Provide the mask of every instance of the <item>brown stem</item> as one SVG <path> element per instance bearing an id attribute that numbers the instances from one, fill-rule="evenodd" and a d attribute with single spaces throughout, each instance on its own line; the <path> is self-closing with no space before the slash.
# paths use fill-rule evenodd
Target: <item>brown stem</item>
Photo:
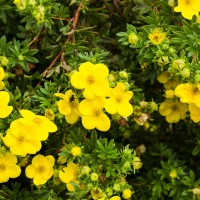
<path id="1" fill-rule="evenodd" d="M 83 5 L 82 3 L 80 4 L 79 4 L 78 8 L 75 13 L 73 19 L 72 17 L 73 22 L 71 32 L 73 32 L 69 34 L 66 40 L 65 44 L 67 44 L 70 40 L 73 34 L 77 24 L 80 12 Z M 59 57 L 63 58 L 62 55 L 64 52 L 65 51 L 61 50 L 51 63 L 47 69 L 41 74 L 41 76 L 46 77 L 46 76 L 48 72 L 53 66 L 55 62 L 59 59 Z"/>

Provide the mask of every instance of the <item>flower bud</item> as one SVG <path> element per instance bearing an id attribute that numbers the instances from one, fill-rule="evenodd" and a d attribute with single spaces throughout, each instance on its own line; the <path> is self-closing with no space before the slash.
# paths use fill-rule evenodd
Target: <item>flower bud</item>
<path id="1" fill-rule="evenodd" d="M 136 170 L 141 168 L 142 167 L 142 163 L 140 158 L 136 156 L 133 158 L 133 161 L 132 165 L 133 163 L 133 168 Z"/>
<path id="2" fill-rule="evenodd" d="M 98 181 L 99 176 L 98 175 L 97 173 L 92 173 L 90 176 L 91 180 L 94 181 Z"/>
<path id="3" fill-rule="evenodd" d="M 175 1 L 173 0 L 168 0 L 168 5 L 173 8 L 174 6 L 175 8 Z"/>
<path id="4" fill-rule="evenodd" d="M 126 189 L 122 191 L 122 196 L 124 199 L 128 199 L 131 198 L 132 195 L 132 191 L 130 189 Z"/>
<path id="5" fill-rule="evenodd" d="M 96 187 L 94 187 L 93 189 L 92 187 L 90 194 L 91 192 L 91 197 L 95 200 L 101 198 L 103 193 L 101 189 Z"/>
<path id="6" fill-rule="evenodd" d="M 173 179 L 175 179 L 177 177 L 177 173 L 175 169 L 173 169 L 172 171 L 171 169 L 169 176 Z"/>
<path id="7" fill-rule="evenodd" d="M 169 47 L 169 50 L 168 50 L 171 55 L 175 54 L 176 51 L 175 50 L 173 47 Z"/>
<path id="8" fill-rule="evenodd" d="M 193 188 L 192 191 L 194 195 L 199 196 L 200 196 L 200 188 Z"/>
<path id="9" fill-rule="evenodd" d="M 156 51 L 156 57 L 158 57 L 158 58 L 164 55 L 164 52 L 163 51 L 159 49 L 159 50 Z"/>
<path id="10" fill-rule="evenodd" d="M 34 0 L 28 0 L 28 5 L 34 6 L 35 4 L 36 6 L 36 1 Z"/>
<path id="11" fill-rule="evenodd" d="M 166 50 L 169 49 L 169 44 L 161 44 L 161 48 L 162 50 Z"/>
<path id="12" fill-rule="evenodd" d="M 113 191 L 109 186 L 108 189 L 107 187 L 105 191 L 107 195 L 108 196 L 112 196 L 113 195 Z"/>
<path id="13" fill-rule="evenodd" d="M 7 66 L 9 63 L 9 61 L 7 57 L 5 56 L 0 56 L 0 64 L 3 66 Z"/>
<path id="14" fill-rule="evenodd" d="M 182 59 L 176 59 L 178 60 L 174 60 L 172 63 L 172 67 L 175 69 L 180 70 L 184 68 L 185 66 L 185 61 Z"/>
<path id="15" fill-rule="evenodd" d="M 116 183 L 115 183 L 113 187 L 113 190 L 117 192 L 118 192 L 122 189 L 121 188 L 120 184 Z"/>
<path id="16" fill-rule="evenodd" d="M 169 59 L 168 56 L 163 56 L 159 58 L 158 61 L 158 65 L 160 66 L 164 66 L 168 64 L 169 63 Z"/>
<path id="17" fill-rule="evenodd" d="M 71 154 L 75 157 L 82 155 L 81 154 L 81 148 L 77 146 L 75 146 L 71 148 Z"/>
<path id="18" fill-rule="evenodd" d="M 19 56 L 18 54 L 18 59 L 19 61 L 23 61 L 24 60 L 24 56 L 20 54 Z"/>
<path id="19" fill-rule="evenodd" d="M 14 2 L 13 2 L 16 6 L 19 11 L 21 11 L 25 9 L 26 9 L 26 0 L 14 0 Z"/>
<path id="20" fill-rule="evenodd" d="M 200 81 L 200 74 L 195 74 L 194 78 L 195 80 L 195 82 L 199 83 Z"/>
<path id="21" fill-rule="evenodd" d="M 89 175 L 89 174 L 91 170 L 92 169 L 88 166 L 83 166 L 81 170 L 81 174 L 84 175 Z"/>
<path id="22" fill-rule="evenodd" d="M 53 121 L 55 117 L 55 115 L 52 109 L 46 109 L 45 111 L 45 115 L 49 120 Z"/>
<path id="23" fill-rule="evenodd" d="M 138 41 L 138 36 L 134 33 L 132 33 L 128 35 L 128 42 L 131 44 L 136 44 Z"/>
<path id="24" fill-rule="evenodd" d="M 188 68 L 183 68 L 180 72 L 181 76 L 184 78 L 189 78 L 190 76 L 190 69 Z"/>
<path id="25" fill-rule="evenodd" d="M 128 77 L 128 73 L 125 71 L 120 71 L 119 74 L 120 78 L 125 79 L 129 78 Z"/>
<path id="26" fill-rule="evenodd" d="M 123 164 L 123 168 L 128 169 L 132 168 L 131 167 L 131 165 L 129 161 L 127 161 Z"/>
<path id="27" fill-rule="evenodd" d="M 44 21 L 45 11 L 45 7 L 41 5 L 39 5 L 32 13 L 33 17 L 35 18 L 38 23 L 42 23 Z"/>
<path id="28" fill-rule="evenodd" d="M 150 107 L 152 111 L 157 111 L 158 110 L 158 106 L 156 102 L 152 101 L 150 103 Z"/>

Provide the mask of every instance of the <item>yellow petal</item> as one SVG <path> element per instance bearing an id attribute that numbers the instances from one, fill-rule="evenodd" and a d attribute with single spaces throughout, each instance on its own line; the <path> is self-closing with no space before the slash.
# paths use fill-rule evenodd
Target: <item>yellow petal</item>
<path id="1" fill-rule="evenodd" d="M 3 183 L 8 181 L 9 179 L 9 175 L 8 177 L 7 173 L 2 173 L 0 177 L 0 183 Z"/>
<path id="2" fill-rule="evenodd" d="M 0 105 L 3 106 L 8 104 L 10 100 L 10 98 L 9 93 L 4 91 L 0 91 Z"/>
<path id="3" fill-rule="evenodd" d="M 170 114 L 171 112 L 171 107 L 170 103 L 166 102 L 164 102 L 160 104 L 159 111 L 162 116 L 166 116 Z"/>
<path id="4" fill-rule="evenodd" d="M 46 158 L 48 161 L 48 165 L 49 167 L 53 167 L 55 163 L 55 160 L 53 156 L 49 155 L 50 156 L 46 156 Z"/>
<path id="5" fill-rule="evenodd" d="M 180 119 L 180 113 L 177 111 L 172 111 L 174 112 L 170 112 L 172 113 L 166 116 L 166 118 L 167 122 L 170 123 L 177 123 Z"/>
<path id="6" fill-rule="evenodd" d="M 33 183 L 36 185 L 42 185 L 46 183 L 47 181 L 47 179 L 46 179 L 39 174 L 36 174 L 33 180 Z"/>
<path id="7" fill-rule="evenodd" d="M 17 165 L 11 165 L 13 166 L 9 166 L 8 170 L 9 172 L 9 176 L 10 178 L 14 178 L 18 177 L 21 173 L 21 168 Z"/>
<path id="8" fill-rule="evenodd" d="M 12 106 L 0 106 L 0 118 L 5 118 L 12 112 L 13 108 Z"/>
<path id="9" fill-rule="evenodd" d="M 131 104 L 129 103 L 121 103 L 123 104 L 118 104 L 118 112 L 121 116 L 126 117 L 130 116 L 133 112 L 133 108 Z"/>
<path id="10" fill-rule="evenodd" d="M 81 89 L 85 88 L 86 84 L 87 86 L 86 77 L 84 75 L 79 72 L 74 72 L 76 73 L 72 74 L 71 79 L 71 83 L 74 88 Z"/>
<path id="11" fill-rule="evenodd" d="M 84 127 L 85 128 L 89 130 L 94 129 L 96 126 L 96 122 L 95 117 L 89 116 L 83 116 L 82 119 L 82 123 Z"/>
<path id="12" fill-rule="evenodd" d="M 94 65 L 95 71 L 99 76 L 100 76 L 104 78 L 106 78 L 108 76 L 109 72 L 108 67 L 106 65 L 102 64 L 96 64 Z"/>
<path id="13" fill-rule="evenodd" d="M 74 111 L 76 110 L 72 110 L 72 112 L 68 115 L 65 116 L 66 121 L 70 124 L 73 124 L 77 122 L 79 118 L 79 115 Z"/>
<path id="14" fill-rule="evenodd" d="M 101 131 L 105 132 L 109 130 L 110 128 L 110 123 L 111 125 L 110 120 L 106 114 L 102 113 L 100 117 L 97 119 L 96 120 L 96 128 Z"/>
<path id="15" fill-rule="evenodd" d="M 117 111 L 117 106 L 116 101 L 115 101 L 111 98 L 107 99 L 106 98 L 105 104 L 105 108 L 107 112 L 111 114 L 115 114 Z"/>
<path id="16" fill-rule="evenodd" d="M 25 118 L 33 119 L 36 115 L 31 111 L 29 110 L 22 109 L 21 111 L 20 109 L 20 114 Z"/>
<path id="17" fill-rule="evenodd" d="M 92 101 L 88 100 L 89 99 L 85 99 L 81 101 L 79 105 L 79 110 L 82 115 L 91 115 L 94 113 L 92 112 L 93 106 Z"/>
<path id="18" fill-rule="evenodd" d="M 25 170 L 25 173 L 28 178 L 34 178 L 34 177 L 36 173 L 36 168 L 32 165 L 28 165 Z"/>

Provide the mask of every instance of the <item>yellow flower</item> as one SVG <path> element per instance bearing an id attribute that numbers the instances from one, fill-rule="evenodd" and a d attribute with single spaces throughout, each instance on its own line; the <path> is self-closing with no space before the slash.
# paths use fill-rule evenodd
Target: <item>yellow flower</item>
<path id="1" fill-rule="evenodd" d="M 200 121 L 200 108 L 195 105 L 196 104 L 190 103 L 192 104 L 189 104 L 188 108 L 190 112 L 190 116 L 192 120 L 196 123 Z"/>
<path id="2" fill-rule="evenodd" d="M 125 91 L 125 86 L 123 83 L 119 82 L 115 88 L 111 89 L 110 95 L 109 96 L 110 98 L 105 100 L 105 108 L 108 113 L 113 114 L 117 113 L 118 112 L 120 116 L 126 117 L 130 116 L 133 112 L 133 108 L 131 104 L 129 102 L 130 99 L 132 98 L 133 94 L 131 91 Z"/>
<path id="3" fill-rule="evenodd" d="M 163 83 L 165 83 L 169 80 L 170 74 L 168 71 L 165 71 L 161 73 L 157 78 L 158 82 L 165 84 Z"/>
<path id="4" fill-rule="evenodd" d="M 0 118 L 5 118 L 12 112 L 13 108 L 12 106 L 8 106 L 9 100 L 10 102 L 10 97 L 8 92 L 2 91 L 0 91 Z"/>
<path id="5" fill-rule="evenodd" d="M 122 191 L 122 197 L 125 199 L 129 199 L 132 195 L 132 191 L 130 189 L 126 189 Z"/>
<path id="6" fill-rule="evenodd" d="M 159 111 L 162 116 L 165 116 L 168 123 L 176 123 L 181 119 L 185 119 L 187 110 L 187 104 L 186 104 L 179 102 L 166 102 L 168 101 L 161 103 L 160 108 L 159 106 Z"/>
<path id="7" fill-rule="evenodd" d="M 84 89 L 84 90 L 83 94 L 85 98 L 92 99 L 96 98 L 94 97 L 97 96 L 104 96 L 106 95 L 108 90 L 109 90 L 109 84 L 106 80 L 107 75 L 108 77 L 109 71 L 106 65 L 102 64 L 95 64 L 95 65 L 90 62 L 86 62 L 82 64 L 81 64 L 79 68 L 79 71 L 72 74 L 71 78 L 71 82 L 72 86 L 78 89 Z"/>
<path id="8" fill-rule="evenodd" d="M 165 84 L 164 82 L 164 88 L 167 90 L 175 90 L 175 89 L 179 84 L 176 80 L 170 79 L 172 80 L 168 80 Z"/>
<path id="9" fill-rule="evenodd" d="M 38 155 L 36 155 L 32 160 L 32 164 L 27 166 L 25 170 L 26 176 L 29 178 L 33 179 L 33 183 L 36 185 L 42 185 L 46 183 L 52 176 L 54 172 L 53 168 L 55 161 L 54 157 L 50 155 L 46 157 L 40 154 Z"/>
<path id="10" fill-rule="evenodd" d="M 72 163 L 69 163 L 68 162 L 67 167 L 65 167 L 61 170 L 59 170 L 59 177 L 61 180 L 63 182 L 67 184 L 71 182 L 69 181 L 75 181 L 77 179 L 78 173 L 78 165 L 74 163 L 70 162 Z"/>
<path id="11" fill-rule="evenodd" d="M 46 140 L 48 138 L 49 134 L 49 132 L 53 132 L 57 131 L 57 126 L 51 121 L 46 117 L 44 116 L 34 114 L 32 111 L 26 110 L 20 110 L 20 114 L 24 117 L 19 119 L 21 123 L 22 123 L 26 125 L 31 126 L 35 129 L 35 134 L 37 138 L 38 139 L 42 141 Z"/>
<path id="12" fill-rule="evenodd" d="M 143 164 L 141 161 L 142 160 L 138 157 L 136 155 L 133 159 L 132 165 L 133 163 L 133 169 L 136 170 L 141 168 Z"/>
<path id="13" fill-rule="evenodd" d="M 187 19 L 191 20 L 193 16 L 194 15 L 198 16 L 200 9 L 200 5 L 198 0 L 178 0 L 178 6 L 174 8 L 174 11 L 177 12 L 181 12 L 182 16 Z"/>
<path id="14" fill-rule="evenodd" d="M 77 146 L 73 146 L 75 147 L 72 147 L 71 152 L 72 155 L 76 157 L 77 156 L 81 155 L 81 148 Z"/>
<path id="15" fill-rule="evenodd" d="M 36 137 L 35 133 L 35 129 L 31 127 L 21 123 L 19 119 L 17 119 L 11 123 L 10 128 L 7 132 L 6 136 L 2 138 L 5 145 L 10 148 L 11 153 L 15 154 L 13 155 L 18 155 L 25 156 L 28 154 L 34 154 L 41 149 L 41 141 Z"/>
<path id="16" fill-rule="evenodd" d="M 79 108 L 78 110 L 79 104 L 79 102 L 77 98 L 75 93 L 71 90 L 69 90 L 64 93 L 66 94 L 55 93 L 55 95 L 63 99 L 59 101 L 58 101 L 57 105 L 58 105 L 59 112 L 64 115 L 66 120 L 69 124 L 73 124 L 76 123 L 80 115 Z"/>
<path id="17" fill-rule="evenodd" d="M 101 188 L 96 187 L 92 188 L 90 192 L 91 194 L 92 199 L 96 200 L 97 199 L 101 198 L 103 194 L 102 190 L 100 189 Z"/>
<path id="18" fill-rule="evenodd" d="M 19 176 L 21 172 L 21 168 L 17 165 L 16 166 L 17 161 L 17 157 L 16 156 L 11 154 L 11 153 L 8 152 L 4 155 L 0 154 L 0 183 L 3 183 L 8 181 L 10 177 L 11 178 L 15 178 Z"/>
<path id="19" fill-rule="evenodd" d="M 187 83 L 183 83 L 185 84 L 180 84 L 176 87 L 175 91 L 175 95 L 180 98 L 180 101 L 184 103 L 193 103 L 198 107 L 200 107 L 200 84 L 195 84 Z"/>
<path id="20" fill-rule="evenodd" d="M 103 108 L 105 103 L 105 99 L 100 97 L 97 97 L 93 100 L 85 99 L 82 101 L 81 102 L 79 106 L 80 113 L 82 114 L 82 123 L 85 128 L 89 130 L 96 128 L 101 131 L 105 131 L 109 130 L 110 126 L 110 120 L 107 115 L 103 112 Z"/>
<path id="21" fill-rule="evenodd" d="M 173 169 L 172 171 L 171 169 L 169 176 L 173 179 L 175 179 L 177 177 L 177 173 L 175 169 Z"/>
<path id="22" fill-rule="evenodd" d="M 122 199 L 118 196 L 114 196 L 109 199 L 111 200 L 120 200 Z"/>
<path id="23" fill-rule="evenodd" d="M 158 45 L 162 43 L 165 39 L 166 37 L 166 33 L 162 32 L 161 32 L 159 28 L 155 28 L 152 33 L 149 34 L 148 37 L 150 40 L 154 45 Z"/>

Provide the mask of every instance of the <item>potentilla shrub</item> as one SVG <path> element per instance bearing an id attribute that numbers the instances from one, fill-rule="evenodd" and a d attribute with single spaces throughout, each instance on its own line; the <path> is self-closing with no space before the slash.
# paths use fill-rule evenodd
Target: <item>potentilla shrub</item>
<path id="1" fill-rule="evenodd" d="M 0 199 L 30 200 L 34 199 L 81 200 L 87 199 L 102 200 L 138 199 L 142 200 L 187 199 L 200 199 L 199 159 L 200 147 L 199 123 L 200 119 L 200 70 L 199 66 L 200 22 L 199 16 L 200 2 L 193 0 L 174 0 L 139 1 L 133 0 L 113 1 L 72 0 L 67 2 L 55 0 L 11 0 L 0 2 L 0 131 Z"/>

